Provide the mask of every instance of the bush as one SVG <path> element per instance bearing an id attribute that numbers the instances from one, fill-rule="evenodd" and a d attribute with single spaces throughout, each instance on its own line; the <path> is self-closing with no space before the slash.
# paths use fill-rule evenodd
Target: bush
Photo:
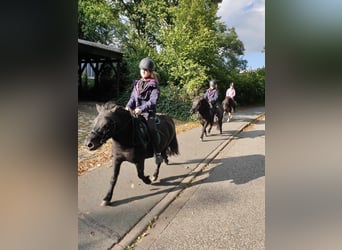
<path id="1" fill-rule="evenodd" d="M 248 71 L 240 74 L 234 81 L 236 92 L 236 100 L 240 105 L 244 105 L 265 104 L 265 68 L 263 68 L 253 71 Z"/>
<path id="2" fill-rule="evenodd" d="M 176 119 L 184 121 L 191 120 L 191 117 L 189 112 L 191 108 L 191 101 L 185 93 L 185 91 L 179 87 L 172 85 L 168 85 L 166 86 L 162 86 L 160 87 L 161 93 L 160 98 L 158 102 L 157 111 L 161 113 L 164 113 Z"/>

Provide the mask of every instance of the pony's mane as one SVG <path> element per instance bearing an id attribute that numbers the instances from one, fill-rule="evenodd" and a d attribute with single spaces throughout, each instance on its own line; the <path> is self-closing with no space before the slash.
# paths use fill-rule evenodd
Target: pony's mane
<path id="1" fill-rule="evenodd" d="M 122 106 L 115 104 L 117 103 L 112 102 L 108 101 L 110 102 L 106 102 L 103 106 L 103 109 L 106 110 L 115 110 L 120 107 Z"/>
<path id="2" fill-rule="evenodd" d="M 203 97 L 200 96 L 198 100 L 199 100 L 200 103 L 208 104 L 209 105 L 208 101 Z"/>

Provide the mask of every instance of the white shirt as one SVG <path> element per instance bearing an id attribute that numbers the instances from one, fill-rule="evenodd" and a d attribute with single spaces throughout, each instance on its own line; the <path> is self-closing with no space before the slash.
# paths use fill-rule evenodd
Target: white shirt
<path id="1" fill-rule="evenodd" d="M 228 89 L 227 88 L 226 95 L 227 96 L 228 96 L 232 98 L 234 98 L 234 97 L 236 93 L 235 94 L 235 89 L 231 87 Z"/>

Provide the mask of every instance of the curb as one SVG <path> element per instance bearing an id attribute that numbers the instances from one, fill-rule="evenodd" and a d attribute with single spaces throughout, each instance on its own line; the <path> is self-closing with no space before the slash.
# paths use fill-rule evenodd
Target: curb
<path id="1" fill-rule="evenodd" d="M 177 197 L 192 181 L 211 161 L 215 159 L 218 154 L 239 134 L 246 128 L 256 122 L 262 117 L 265 116 L 265 113 L 259 115 L 251 121 L 243 125 L 233 134 L 224 142 L 220 144 L 217 148 L 207 155 L 207 157 L 200 162 L 195 169 L 188 174 L 179 184 L 152 208 L 138 223 L 134 225 L 128 233 L 117 243 L 110 249 L 115 250 L 124 250 L 128 246 L 132 245 L 137 238 L 145 231 L 150 223 L 156 220 L 161 213 L 168 207 L 171 202 L 177 198 Z"/>

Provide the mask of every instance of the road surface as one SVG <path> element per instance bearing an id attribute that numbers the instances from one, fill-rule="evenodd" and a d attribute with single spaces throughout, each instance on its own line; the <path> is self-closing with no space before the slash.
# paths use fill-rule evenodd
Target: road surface
<path id="1" fill-rule="evenodd" d="M 225 146 L 230 144 L 243 128 L 265 112 L 264 106 L 237 111 L 231 122 L 223 124 L 223 134 L 219 135 L 217 130 L 213 127 L 212 134 L 201 142 L 199 138 L 200 134 L 200 127 L 178 134 L 179 147 L 181 155 L 169 158 L 171 164 L 167 165 L 163 164 L 160 169 L 159 179 L 151 185 L 144 184 L 137 176 L 135 165 L 125 162 L 122 166 L 115 189 L 111 206 L 101 208 L 100 204 L 109 186 L 109 181 L 113 171 L 113 167 L 102 167 L 89 172 L 79 177 L 78 182 L 78 235 L 79 249 L 122 249 L 133 242 L 154 219 L 167 207 L 194 178 Z M 154 169 L 154 159 L 150 159 L 145 162 L 145 172 L 152 176 Z M 247 155 L 238 159 L 245 161 L 251 161 Z"/>

